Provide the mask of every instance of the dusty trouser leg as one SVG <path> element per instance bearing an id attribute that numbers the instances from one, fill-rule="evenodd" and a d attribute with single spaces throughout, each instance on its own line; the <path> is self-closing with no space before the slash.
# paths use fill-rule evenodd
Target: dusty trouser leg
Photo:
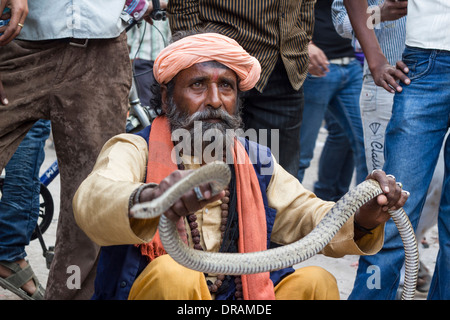
<path id="1" fill-rule="evenodd" d="M 58 59 L 55 60 L 53 48 L 48 44 L 44 45 L 39 43 L 16 40 L 5 46 L 0 46 L 0 75 L 3 86 L 9 102 L 6 106 L 0 104 L 0 172 L 6 165 L 29 130 L 38 119 L 49 119 L 49 111 L 48 107 L 49 93 L 49 84 L 53 84 L 53 80 L 58 64 Z"/>
<path id="2" fill-rule="evenodd" d="M 124 34 L 117 39 L 103 40 L 90 40 L 86 48 L 75 47 L 67 44 L 65 48 L 65 59 L 61 65 L 61 70 L 58 76 L 62 84 L 53 92 L 54 98 L 52 102 L 51 117 L 53 121 L 53 133 L 56 151 L 61 174 L 61 201 L 55 248 L 55 255 L 50 270 L 45 299 L 88 299 L 93 295 L 96 264 L 99 247 L 91 241 L 77 225 L 73 215 L 72 199 L 79 185 L 92 170 L 99 152 L 109 138 L 125 131 L 126 115 L 128 105 L 127 100 L 131 82 L 131 71 L 126 44 L 126 38 Z"/>
<path id="3" fill-rule="evenodd" d="M 126 119 L 127 101 L 131 80 L 131 70 L 126 41 L 126 35 L 122 34 L 119 38 L 107 40 L 90 40 L 86 48 L 75 47 L 64 41 L 41 41 L 33 42 L 16 40 L 5 46 L 0 48 L 0 75 L 9 102 L 7 106 L 0 105 L 0 170 L 4 167 L 34 122 L 41 118 L 51 119 L 61 176 L 61 204 L 54 262 L 50 271 L 46 295 L 47 299 L 72 299 L 76 298 L 89 299 L 93 292 L 93 284 L 98 247 L 90 241 L 78 227 L 74 221 L 71 202 L 74 192 L 93 167 L 99 151 L 108 138 L 124 131 Z M 70 265 L 80 268 L 80 289 L 76 290 L 76 280 L 70 290 L 67 284 L 70 276 L 67 272 Z"/>

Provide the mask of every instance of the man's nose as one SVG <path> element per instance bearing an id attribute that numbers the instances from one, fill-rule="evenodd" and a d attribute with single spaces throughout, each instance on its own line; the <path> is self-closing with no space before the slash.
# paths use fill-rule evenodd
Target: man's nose
<path id="1" fill-rule="evenodd" d="M 211 107 L 215 109 L 220 109 L 218 108 L 222 107 L 222 101 L 220 95 L 220 91 L 217 85 L 210 85 L 208 89 L 206 101 L 206 105 Z"/>

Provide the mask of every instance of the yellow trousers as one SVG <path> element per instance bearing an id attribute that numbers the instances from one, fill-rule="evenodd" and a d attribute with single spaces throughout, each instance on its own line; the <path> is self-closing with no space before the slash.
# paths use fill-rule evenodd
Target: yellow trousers
<path id="1" fill-rule="evenodd" d="M 174 261 L 169 255 L 164 255 L 155 259 L 149 264 L 135 281 L 130 291 L 129 299 L 134 300 L 211 300 L 212 298 L 207 286 L 204 273 L 188 269 Z M 277 300 L 340 300 L 336 279 L 329 272 L 322 268 L 318 267 L 305 267 L 298 269 L 293 273 L 285 277 L 275 288 L 275 296 Z"/>

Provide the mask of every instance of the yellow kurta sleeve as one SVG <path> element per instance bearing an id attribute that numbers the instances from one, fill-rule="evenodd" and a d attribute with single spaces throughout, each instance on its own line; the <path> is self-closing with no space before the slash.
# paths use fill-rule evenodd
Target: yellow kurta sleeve
<path id="1" fill-rule="evenodd" d="M 333 202 L 324 201 L 318 198 L 311 192 L 305 189 L 298 180 L 283 169 L 277 162 L 274 167 L 273 175 L 267 189 L 268 202 L 269 206 L 277 210 L 277 213 L 273 228 L 271 239 L 274 242 L 283 245 L 289 244 L 302 238 L 314 229 L 320 221 L 335 203 Z M 361 255 L 374 254 L 381 249 L 384 239 L 384 224 L 380 225 L 373 231 L 373 235 L 366 235 L 356 242 L 353 240 L 354 236 L 353 215 L 344 225 L 327 246 L 322 251 L 323 254 L 333 257 L 340 257 L 348 254 L 355 255 Z"/>
<path id="2" fill-rule="evenodd" d="M 130 195 L 134 190 L 143 184 L 145 177 L 148 153 L 147 143 L 142 137 L 132 134 L 120 134 L 110 139 L 103 147 L 91 174 L 82 182 L 73 199 L 73 204 L 75 219 L 82 230 L 96 243 L 103 246 L 142 243 L 150 241 L 156 231 L 159 219 L 153 219 L 134 221 L 128 217 Z"/>

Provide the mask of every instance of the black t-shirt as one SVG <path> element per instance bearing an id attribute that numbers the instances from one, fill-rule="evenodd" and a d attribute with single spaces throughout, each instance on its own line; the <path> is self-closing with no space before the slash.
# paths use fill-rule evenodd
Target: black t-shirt
<path id="1" fill-rule="evenodd" d="M 315 7 L 315 26 L 312 40 L 314 44 L 322 50 L 323 50 L 328 59 L 332 59 L 346 57 L 354 57 L 354 48 L 352 47 L 351 40 L 341 37 L 336 31 L 332 21 L 331 8 L 333 0 L 317 0 Z"/>

